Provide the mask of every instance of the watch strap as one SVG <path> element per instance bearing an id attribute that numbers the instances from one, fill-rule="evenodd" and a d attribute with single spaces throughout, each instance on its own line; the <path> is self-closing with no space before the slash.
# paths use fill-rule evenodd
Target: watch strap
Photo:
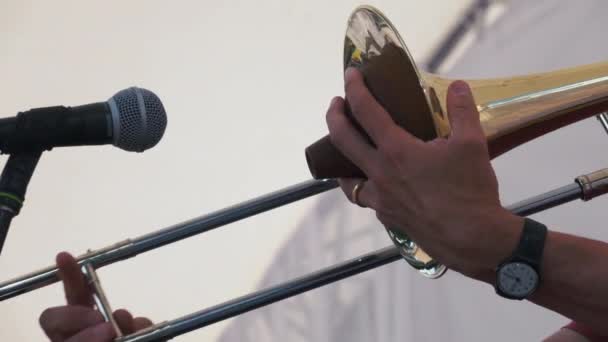
<path id="1" fill-rule="evenodd" d="M 519 260 L 524 261 L 536 268 L 537 273 L 540 269 L 547 232 L 547 227 L 543 224 L 528 218 L 525 218 L 522 233 L 517 247 L 514 253 L 510 259 L 510 261 L 517 261 Z"/>

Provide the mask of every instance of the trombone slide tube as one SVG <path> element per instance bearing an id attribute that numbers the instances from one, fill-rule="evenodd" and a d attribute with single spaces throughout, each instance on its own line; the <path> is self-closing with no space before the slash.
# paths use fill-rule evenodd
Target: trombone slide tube
<path id="1" fill-rule="evenodd" d="M 289 187 L 211 213 L 134 239 L 130 239 L 102 249 L 84 254 L 77 259 L 80 266 L 89 263 L 96 269 L 181 240 L 243 219 L 338 187 L 337 180 L 311 180 L 299 183 Z M 52 266 L 5 282 L 0 284 L 0 302 L 16 296 L 59 281 L 56 266 Z"/>
<path id="2" fill-rule="evenodd" d="M 507 209 L 516 214 L 522 216 L 526 216 L 570 202 L 574 200 L 582 198 L 583 192 L 580 185 L 576 182 L 530 198 L 519 202 L 518 202 L 507 207 Z"/>
<path id="3" fill-rule="evenodd" d="M 302 293 L 393 262 L 401 259 L 399 249 L 391 246 L 350 260 L 266 289 L 246 295 L 180 318 L 153 326 L 139 332 L 117 339 L 116 342 L 133 342 L 156 341 L 172 338 L 209 325 L 265 306 Z M 596 184 L 606 184 L 608 177 L 608 168 L 578 177 L 576 182 L 514 204 L 506 208 L 517 215 L 524 216 L 531 215 L 577 199 L 584 199 L 585 194 L 584 185 L 579 184 L 582 177 L 592 178 Z M 608 189 L 603 192 L 608 193 Z"/>
<path id="4" fill-rule="evenodd" d="M 114 340 L 118 342 L 138 342 L 166 340 L 203 327 L 273 303 L 346 278 L 389 263 L 401 259 L 400 253 L 396 247 L 388 247 L 353 259 L 292 280 L 264 290 L 240 297 L 186 316 L 151 327 L 130 335 Z"/>

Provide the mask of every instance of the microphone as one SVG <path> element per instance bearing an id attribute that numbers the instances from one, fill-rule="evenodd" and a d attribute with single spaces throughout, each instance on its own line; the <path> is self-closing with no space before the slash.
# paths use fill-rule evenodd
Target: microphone
<path id="1" fill-rule="evenodd" d="M 126 151 L 142 152 L 156 145 L 163 136 L 167 123 L 166 112 L 159 98 L 149 90 L 133 87 L 118 92 L 107 101 L 73 107 L 58 106 L 34 109 L 20 113 L 14 117 L 0 119 L 0 152 L 11 154 L 0 176 L 0 255 L 7 236 L 12 219 L 19 214 L 23 204 L 27 187 L 43 151 L 56 147 L 111 144 Z"/>
<path id="2" fill-rule="evenodd" d="M 111 144 L 126 151 L 141 152 L 154 146 L 159 142 L 163 135 L 167 124 L 166 112 L 160 99 L 152 92 L 143 88 L 131 87 L 117 93 L 107 101 L 72 107 L 59 106 L 33 109 L 20 113 L 14 117 L 0 119 L 0 152 L 4 154 L 9 153 L 28 153 L 38 151 L 50 150 L 55 147 Z"/>

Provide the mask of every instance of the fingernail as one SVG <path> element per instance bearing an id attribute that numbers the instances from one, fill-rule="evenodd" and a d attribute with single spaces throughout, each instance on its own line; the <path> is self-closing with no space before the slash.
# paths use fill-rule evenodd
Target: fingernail
<path id="1" fill-rule="evenodd" d="M 452 90 L 458 95 L 464 95 L 469 93 L 469 88 L 466 82 L 462 81 L 456 81 L 452 83 Z"/>

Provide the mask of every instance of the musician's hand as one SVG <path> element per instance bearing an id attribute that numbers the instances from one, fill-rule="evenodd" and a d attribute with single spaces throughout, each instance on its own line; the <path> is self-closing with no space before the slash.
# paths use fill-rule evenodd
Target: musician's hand
<path id="1" fill-rule="evenodd" d="M 74 258 L 69 253 L 59 253 L 56 260 L 59 271 L 59 275 L 63 283 L 68 305 L 46 309 L 40 316 L 40 325 L 52 342 L 109 342 L 115 338 L 115 333 L 109 323 L 105 323 L 101 314 L 93 308 L 93 299 L 92 294 L 80 269 Z M 115 310 L 114 316 L 122 332 L 129 334 L 153 324 L 146 318 L 134 318 L 127 310 Z"/>
<path id="2" fill-rule="evenodd" d="M 493 275 L 493 269 L 514 249 L 524 220 L 511 214 L 502 207 L 499 200 L 497 179 L 491 166 L 486 141 L 472 95 L 466 83 L 459 81 L 452 84 L 447 95 L 448 113 L 452 131 L 449 137 L 426 142 L 420 140 L 395 124 L 384 108 L 378 104 L 366 87 L 360 72 L 350 68 L 345 75 L 346 97 L 351 107 L 353 115 L 378 148 L 371 146 L 358 132 L 350 122 L 344 112 L 344 100 L 338 97 L 333 100 L 327 114 L 327 121 L 332 141 L 337 148 L 363 171 L 369 177 L 359 193 L 359 203 L 375 210 L 380 221 L 388 227 L 401 230 L 408 235 L 437 260 L 451 268 L 471 276 Z M 349 198 L 353 188 L 361 179 L 340 179 L 341 186 Z"/>

